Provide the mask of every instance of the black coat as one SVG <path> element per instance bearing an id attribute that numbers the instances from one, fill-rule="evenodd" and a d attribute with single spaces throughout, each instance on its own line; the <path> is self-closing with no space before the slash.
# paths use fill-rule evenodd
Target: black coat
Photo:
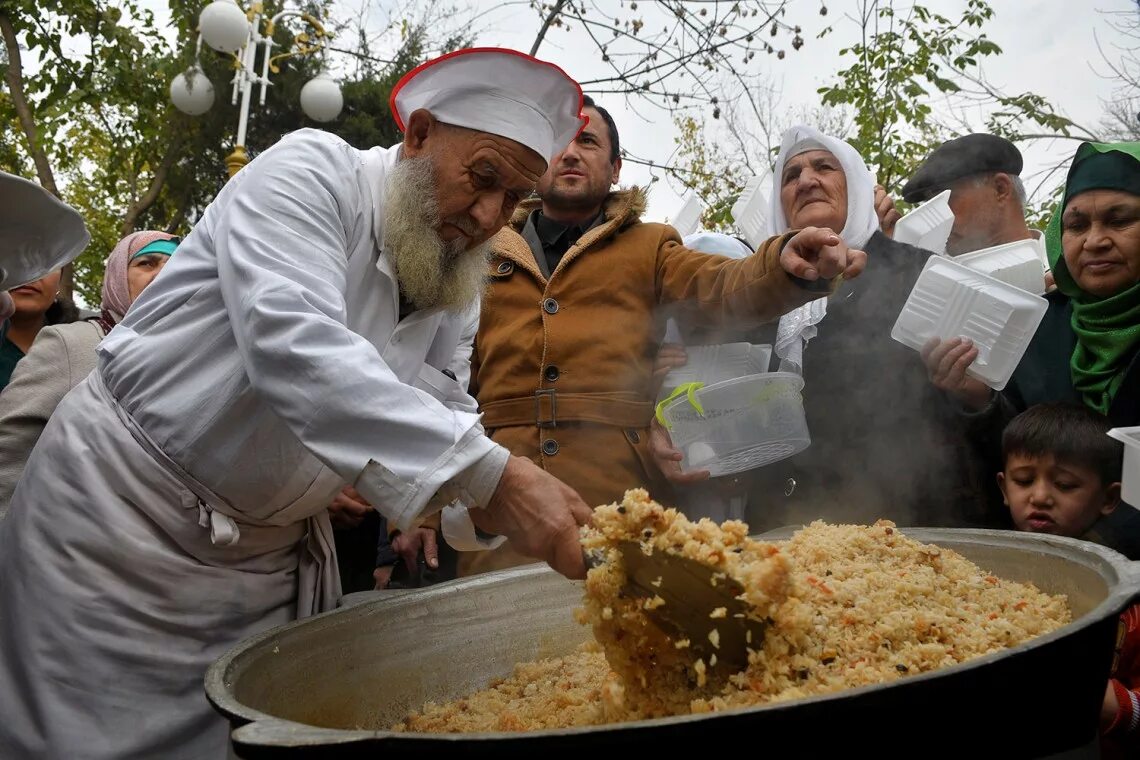
<path id="1" fill-rule="evenodd" d="M 944 397 L 931 386 L 919 353 L 891 339 L 890 333 L 931 252 L 896 242 L 877 232 L 865 247 L 869 265 L 860 278 L 842 284 L 828 302 L 828 313 L 804 351 L 805 408 L 812 444 L 804 453 L 753 471 L 748 510 L 752 531 L 818 519 L 864 523 L 887 517 L 901 526 L 961 526 L 974 524 L 984 510 L 979 462 L 972 455 L 958 418 Z"/>

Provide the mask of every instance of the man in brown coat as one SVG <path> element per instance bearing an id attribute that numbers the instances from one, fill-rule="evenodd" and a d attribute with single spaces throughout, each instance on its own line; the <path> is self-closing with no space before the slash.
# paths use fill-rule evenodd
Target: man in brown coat
<path id="1" fill-rule="evenodd" d="M 537 185 L 538 198 L 521 204 L 507 227 L 494 238 L 490 286 L 485 297 L 472 365 L 472 392 L 479 401 L 487 434 L 515 455 L 526 456 L 576 490 L 592 507 L 620 499 L 627 488 L 644 487 L 659 500 L 670 502 L 668 487 L 650 456 L 647 435 L 654 405 L 651 370 L 664 330 L 654 312 L 668 303 L 685 312 L 689 323 L 763 324 L 832 289 L 827 277 L 842 272 L 848 279 L 863 269 L 865 254 L 848 250 L 832 231 L 814 228 L 770 239 L 752 257 L 736 261 L 683 248 L 678 233 L 669 225 L 640 222 L 646 199 L 640 188 L 610 192 L 621 172 L 618 132 L 608 113 L 587 98 L 584 110 L 590 121 L 574 142 L 555 158 Z M 466 553 L 459 559 L 461 576 L 532 561 L 504 546 L 492 552 Z M 836 244 L 842 262 L 828 268 L 822 258 Z"/>

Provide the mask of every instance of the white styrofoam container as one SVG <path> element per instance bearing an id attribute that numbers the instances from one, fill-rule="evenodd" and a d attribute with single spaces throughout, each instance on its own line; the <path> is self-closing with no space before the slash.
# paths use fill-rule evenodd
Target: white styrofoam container
<path id="1" fill-rule="evenodd" d="M 918 351 L 932 338 L 949 339 L 960 337 L 970 339 L 979 350 L 978 357 L 966 372 L 996 390 L 1003 389 L 1020 361 L 1048 307 L 1045 299 L 973 270 L 951 259 L 933 256 L 928 260 L 891 332 L 892 339 Z"/>
<path id="2" fill-rule="evenodd" d="M 1121 498 L 1127 504 L 1140 509 L 1140 427 L 1113 428 L 1108 434 L 1125 444 L 1123 464 L 1123 477 Z"/>
<path id="3" fill-rule="evenodd" d="M 895 241 L 912 245 L 941 255 L 945 254 L 948 238 L 954 223 L 954 216 L 949 207 L 950 190 L 946 190 L 911 211 L 900 219 L 896 224 L 893 237 Z"/>
<path id="4" fill-rule="evenodd" d="M 770 172 L 754 176 L 748 181 L 731 210 L 732 217 L 737 228 L 745 239 L 753 248 L 757 248 L 767 237 L 767 217 L 769 209 L 769 199 L 766 190 L 771 178 Z"/>
<path id="5" fill-rule="evenodd" d="M 1045 271 L 1035 241 L 1024 240 L 983 249 L 954 257 L 955 261 L 1008 284 L 1036 295 L 1043 295 L 1045 291 Z"/>
<path id="6" fill-rule="evenodd" d="M 752 344 L 745 342 L 684 347 L 687 357 L 686 365 L 670 370 L 665 380 L 663 390 L 671 390 L 683 384 L 701 382 L 707 386 L 748 375 L 767 372 L 773 347 L 768 344 Z"/>
<path id="7" fill-rule="evenodd" d="M 682 238 L 698 230 L 704 208 L 696 193 L 690 193 L 673 220 L 672 225 Z"/>

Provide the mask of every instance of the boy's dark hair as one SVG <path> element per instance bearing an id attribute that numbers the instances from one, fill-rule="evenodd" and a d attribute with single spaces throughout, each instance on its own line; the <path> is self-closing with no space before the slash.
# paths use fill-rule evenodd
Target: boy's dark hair
<path id="1" fill-rule="evenodd" d="M 1064 403 L 1050 403 L 1033 406 L 1013 419 L 1004 430 L 1002 438 L 1003 463 L 1013 455 L 1036 457 L 1051 454 L 1059 461 L 1090 468 L 1097 472 L 1104 485 L 1120 481 L 1122 472 L 1123 445 L 1106 434 L 1112 426 L 1106 417 L 1080 404 Z"/>
<path id="2" fill-rule="evenodd" d="M 617 161 L 620 155 L 620 145 L 618 131 L 614 120 L 606 109 L 596 104 L 594 100 L 586 94 L 583 98 L 583 108 L 588 107 L 595 109 L 601 116 L 608 129 L 611 144 L 610 157 L 610 163 L 612 164 Z"/>

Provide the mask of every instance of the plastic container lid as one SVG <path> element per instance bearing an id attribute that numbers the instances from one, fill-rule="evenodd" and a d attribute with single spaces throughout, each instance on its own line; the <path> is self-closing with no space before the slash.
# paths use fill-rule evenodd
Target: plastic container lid
<path id="1" fill-rule="evenodd" d="M 1004 388 L 1023 355 L 1048 307 L 1045 299 L 975 271 L 951 259 L 933 256 L 928 260 L 891 332 L 892 339 L 918 351 L 932 338 L 948 339 L 962 337 L 972 340 L 979 350 L 979 356 L 966 372 L 996 390 Z"/>
<path id="2" fill-rule="evenodd" d="M 688 362 L 683 366 L 671 370 L 666 377 L 662 390 L 671 390 L 683 384 L 698 382 L 707 386 L 744 376 L 767 372 L 773 347 L 767 344 L 756 345 L 745 342 L 685 347 Z"/>
<path id="3" fill-rule="evenodd" d="M 945 190 L 925 203 L 915 208 L 896 223 L 894 234 L 895 241 L 912 245 L 944 256 L 948 239 L 954 223 L 954 216 L 949 206 L 950 190 Z"/>
<path id="4" fill-rule="evenodd" d="M 1125 444 L 1123 465 L 1122 500 L 1133 507 L 1140 508 L 1140 427 L 1127 427 L 1123 428 L 1115 428 L 1109 431 L 1109 435 Z"/>
<path id="5" fill-rule="evenodd" d="M 683 471 L 706 470 L 714 477 L 756 468 L 791 456 L 807 448 L 810 441 L 802 399 L 803 379 L 794 373 L 776 372 L 745 376 L 695 390 L 692 395 L 682 394 L 662 407 L 662 415 L 670 431 L 673 443 L 684 455 L 681 465 Z"/>
<path id="6" fill-rule="evenodd" d="M 1043 295 L 1045 291 L 1045 273 L 1035 240 L 1024 240 L 980 250 L 954 257 L 954 261 L 1013 286 L 1036 295 Z"/>
<path id="7" fill-rule="evenodd" d="M 682 238 L 696 231 L 699 227 L 702 214 L 704 210 L 703 204 L 695 193 L 690 193 L 671 224 Z"/>
<path id="8" fill-rule="evenodd" d="M 770 172 L 752 177 L 746 184 L 737 200 L 732 207 L 731 212 L 735 225 L 750 245 L 756 248 L 767 239 L 767 218 L 769 199 L 764 189 L 770 180 Z"/>

